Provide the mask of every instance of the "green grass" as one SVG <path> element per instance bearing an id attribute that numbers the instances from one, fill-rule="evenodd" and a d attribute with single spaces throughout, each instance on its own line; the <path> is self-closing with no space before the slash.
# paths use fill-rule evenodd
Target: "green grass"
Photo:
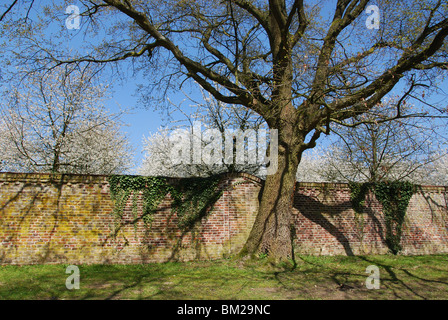
<path id="1" fill-rule="evenodd" d="M 331 257 L 299 256 L 296 260 L 297 264 L 294 269 L 270 265 L 266 258 L 256 261 L 245 262 L 230 260 L 134 265 L 80 265 L 80 289 L 68 290 L 65 285 L 66 280 L 69 275 L 65 273 L 67 265 L 0 266 L 0 299 L 172 299 L 213 299 L 248 299 L 252 300 L 259 299 L 401 299 L 448 299 L 448 255 L 420 256 L 383 256 L 350 257 L 340 256 Z M 380 289 L 366 289 L 365 282 L 368 276 L 365 269 L 370 265 L 377 265 L 380 271 Z"/>

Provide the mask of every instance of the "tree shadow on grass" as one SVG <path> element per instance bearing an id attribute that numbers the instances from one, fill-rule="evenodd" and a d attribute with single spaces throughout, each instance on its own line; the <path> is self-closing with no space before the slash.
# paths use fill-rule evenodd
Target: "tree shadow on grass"
<path id="1" fill-rule="evenodd" d="M 427 300 L 438 299 L 437 292 L 441 292 L 441 298 L 445 300 L 448 289 L 448 278 L 443 276 L 444 269 L 443 265 L 435 270 L 440 273 L 442 277 L 431 275 L 431 264 L 418 265 L 418 260 L 412 263 L 408 266 L 403 266 L 399 259 L 397 265 L 385 261 L 381 258 L 377 259 L 373 256 L 363 256 L 347 257 L 350 262 L 346 267 L 340 257 L 328 264 L 307 256 L 298 256 L 298 259 L 302 260 L 306 266 L 301 272 L 307 274 L 307 278 L 313 279 L 317 277 L 322 277 L 322 281 L 318 283 L 329 285 L 335 292 L 339 291 L 346 292 L 347 296 L 342 296 L 343 298 L 368 299 L 407 299 Z M 369 290 L 365 284 L 370 274 L 363 270 L 369 265 L 373 265 L 378 267 L 380 271 L 380 288 L 377 290 Z M 335 297 L 335 293 L 329 292 L 328 298 Z M 422 274 L 412 270 L 419 268 Z M 331 282 L 335 284 L 334 288 L 331 284 Z M 328 297 L 323 296 L 324 300 Z M 405 259 L 408 257 L 400 257 Z"/>
<path id="2" fill-rule="evenodd" d="M 390 282 L 394 283 L 399 285 L 405 289 L 410 293 L 417 298 L 425 300 L 431 299 L 419 292 L 413 287 L 409 285 L 409 281 L 400 278 L 395 270 L 400 271 L 407 275 L 411 279 L 416 280 L 416 283 L 437 284 L 441 284 L 447 286 L 448 290 L 448 282 L 440 281 L 441 280 L 426 279 L 418 276 L 414 274 L 410 271 L 404 268 L 395 268 L 392 266 L 385 263 L 381 263 L 365 256 L 359 256 L 359 258 L 367 262 L 377 266 L 381 268 L 386 271 L 390 278 Z M 394 289 L 394 294 L 397 298 L 402 299 L 405 297 L 400 296 Z M 384 283 L 384 279 L 380 282 Z"/>

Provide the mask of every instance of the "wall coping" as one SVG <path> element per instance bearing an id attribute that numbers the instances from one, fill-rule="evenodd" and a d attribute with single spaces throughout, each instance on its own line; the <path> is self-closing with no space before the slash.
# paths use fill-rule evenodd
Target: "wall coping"
<path id="1" fill-rule="evenodd" d="M 108 183 L 108 178 L 113 175 L 78 174 L 44 173 L 27 173 L 5 172 L 0 172 L 0 182 L 20 182 L 41 183 L 45 183 L 49 182 L 54 183 Z M 221 175 L 223 179 L 244 178 L 258 184 L 264 183 L 264 181 L 260 178 L 247 173 L 226 173 Z M 185 179 L 181 177 L 165 177 L 167 180 L 172 182 Z M 130 176 L 139 176 L 137 175 L 127 175 Z"/>
<path id="2" fill-rule="evenodd" d="M 5 172 L 0 172 L 0 182 L 19 182 L 40 183 L 44 183 L 48 182 L 61 184 L 66 183 L 83 183 L 87 184 L 91 183 L 104 184 L 108 184 L 108 179 L 111 175 L 79 174 L 63 174 L 41 173 L 27 173 Z M 349 188 L 348 183 L 307 182 L 296 182 L 296 188 L 308 188 L 335 189 L 345 189 Z M 249 173 L 225 173 L 221 175 L 223 179 L 228 179 L 243 178 L 252 182 L 260 185 L 264 184 L 264 180 Z M 428 185 L 417 185 L 417 191 L 444 193 L 448 193 L 448 186 Z M 185 178 L 165 177 L 170 181 L 177 181 Z M 128 175 L 131 176 L 138 176 L 136 175 Z"/>
<path id="3" fill-rule="evenodd" d="M 0 182 L 18 182 L 41 183 L 48 183 L 46 182 L 55 183 L 108 183 L 107 178 L 110 176 L 104 175 L 93 175 L 71 174 L 63 174 L 41 173 L 24 173 L 4 172 L 0 172 Z"/>

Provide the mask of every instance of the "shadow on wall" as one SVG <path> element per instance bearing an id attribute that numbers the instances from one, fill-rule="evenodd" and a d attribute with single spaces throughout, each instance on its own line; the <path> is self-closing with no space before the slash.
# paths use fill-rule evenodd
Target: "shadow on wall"
<path id="1" fill-rule="evenodd" d="M 332 236 L 341 245 L 344 250 L 346 255 L 352 256 L 355 255 L 354 248 L 355 244 L 347 236 L 347 230 L 335 224 L 335 222 L 339 222 L 343 225 L 343 214 L 347 214 L 348 210 L 353 211 L 351 201 L 345 201 L 334 204 L 325 204 L 313 197 L 296 192 L 294 199 L 294 208 L 298 210 L 301 215 L 313 223 L 319 226 Z M 384 246 L 385 243 L 383 223 L 380 221 L 372 208 L 365 206 L 362 215 L 367 217 L 370 224 L 370 230 L 379 238 Z M 363 237 L 365 225 L 357 226 L 352 223 L 350 223 L 350 228 L 353 228 L 356 233 L 361 235 L 360 238 Z M 354 213 L 350 213 L 350 218 L 351 222 L 354 217 Z M 354 241 L 362 241 L 362 239 L 357 239 Z"/>
<path id="2" fill-rule="evenodd" d="M 3 232 L 1 239 L 3 243 L 2 247 L 3 251 L 0 257 L 0 264 L 10 262 L 11 252 L 16 252 L 23 249 L 23 245 L 33 243 L 36 232 L 31 226 L 36 226 L 39 222 L 39 217 L 43 203 L 48 201 L 45 196 L 46 191 L 49 184 L 52 189 L 56 190 L 56 202 L 50 206 L 54 208 L 51 217 L 54 224 L 47 224 L 48 221 L 45 222 L 45 232 L 44 237 L 47 241 L 42 245 L 42 249 L 32 258 L 34 263 L 46 263 L 54 253 L 51 248 L 52 240 L 58 226 L 60 218 L 60 205 L 62 190 L 64 183 L 64 175 L 60 175 L 60 179 L 51 179 L 45 184 L 24 182 L 17 191 L 12 192 L 12 194 L 0 207 L 0 227 Z M 18 220 L 15 216 L 19 216 Z"/>
<path id="3" fill-rule="evenodd" d="M 247 204 L 255 189 L 246 190 L 246 179 L 250 188 L 253 179 L 242 175 L 223 177 L 218 193 L 214 194 L 185 228 L 179 228 L 177 216 L 171 208 L 172 199 L 168 196 L 160 203 L 150 229 L 146 229 L 142 219 L 144 202 L 142 197 L 135 204 L 132 199 L 126 202 L 122 220 L 117 224 L 114 212 L 114 203 L 110 196 L 107 176 L 28 174 L 0 173 L 0 264 L 73 263 L 134 263 L 216 258 L 228 254 L 230 230 L 230 223 L 233 223 L 232 235 L 240 239 L 248 227 L 250 221 L 246 219 L 247 213 L 252 213 L 252 206 Z M 227 194 L 217 205 L 215 214 L 209 214 L 222 191 Z M 139 213 L 134 215 L 134 204 Z"/>
<path id="4" fill-rule="evenodd" d="M 422 196 L 424 199 L 430 211 L 432 219 L 437 219 L 440 212 L 443 212 L 445 218 L 443 222 L 447 227 L 447 231 L 448 229 L 448 197 L 447 195 L 448 191 L 448 187 L 442 187 L 444 188 L 443 197 L 443 201 L 438 200 L 440 201 L 439 202 L 433 197 L 430 196 L 429 192 L 425 191 L 423 187 L 421 186 L 417 186 L 417 190 L 418 194 Z"/>
<path id="5" fill-rule="evenodd" d="M 138 254 L 138 260 L 144 263 L 149 262 L 157 262 L 212 259 L 230 255 L 230 222 L 236 224 L 233 236 L 237 239 L 241 238 L 247 224 L 245 217 L 250 208 L 240 205 L 250 201 L 243 186 L 241 190 L 235 190 L 236 187 L 247 183 L 244 177 L 235 176 L 241 180 L 235 180 L 231 177 L 221 179 L 216 189 L 206 197 L 202 197 L 199 203 L 195 194 L 184 194 L 183 203 L 192 203 L 179 217 L 178 212 L 172 205 L 174 200 L 170 193 L 166 194 L 164 199 L 157 205 L 157 209 L 148 213 L 144 209 L 144 201 L 140 192 L 135 204 L 136 216 L 133 212 L 133 197 L 128 199 L 114 231 L 102 240 L 101 247 L 106 248 L 112 245 L 117 248 L 117 254 L 124 256 L 129 255 L 131 251 L 133 260 Z M 143 216 L 151 214 L 151 221 L 147 227 L 143 220 Z M 232 199 L 235 192 L 236 199 Z"/>
<path id="6" fill-rule="evenodd" d="M 430 254 L 442 252 L 447 252 L 446 244 L 448 239 L 448 216 L 447 195 L 448 187 L 434 186 L 417 186 L 417 191 L 411 200 L 407 211 L 412 214 L 411 217 L 406 216 L 403 228 L 404 239 L 402 239 L 403 247 L 403 251 L 412 253 L 416 251 Z"/>
<path id="7" fill-rule="evenodd" d="M 126 205 L 124 224 L 120 226 L 120 235 L 114 240 L 113 233 L 114 217 L 113 212 L 114 204 L 110 197 L 107 177 L 58 175 L 52 179 L 45 175 L 20 175 L 0 173 L 0 264 L 58 263 L 62 262 L 85 263 L 139 263 L 151 261 L 218 258 L 238 248 L 246 239 L 254 220 L 248 216 L 256 213 L 257 196 L 262 184 L 246 176 L 227 177 L 221 181 L 220 190 L 226 193 L 216 204 L 213 214 L 208 214 L 217 199 L 210 199 L 193 223 L 183 230 L 179 229 L 177 217 L 171 209 L 171 200 L 168 196 L 159 206 L 150 231 L 145 229 L 141 217 L 136 218 L 133 213 L 133 202 L 129 201 Z M 353 211 L 348 187 L 344 185 L 339 186 L 319 184 L 310 184 L 312 191 L 303 191 L 304 184 L 294 195 L 294 208 L 300 212 L 295 218 L 297 233 L 301 238 L 295 240 L 299 245 L 302 240 L 305 250 L 318 246 L 337 250 L 337 254 L 355 255 L 364 254 L 364 246 L 368 246 L 370 251 L 387 250 L 385 243 L 385 226 L 379 203 L 369 192 L 362 213 L 357 214 Z M 446 204 L 446 188 L 422 187 L 420 191 L 421 196 L 415 198 L 410 214 L 409 232 L 405 235 L 406 253 L 417 254 L 444 252 L 448 252 L 448 220 Z M 143 212 L 143 202 L 141 198 L 138 203 L 139 213 Z M 437 190 L 437 196 L 430 194 L 428 190 Z"/>

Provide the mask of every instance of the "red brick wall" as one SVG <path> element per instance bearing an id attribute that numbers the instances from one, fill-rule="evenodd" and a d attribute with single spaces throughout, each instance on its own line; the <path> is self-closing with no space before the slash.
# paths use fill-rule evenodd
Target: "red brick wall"
<path id="1" fill-rule="evenodd" d="M 132 200 L 128 201 L 120 228 L 114 236 L 116 219 L 112 213 L 114 204 L 110 197 L 107 176 L 61 175 L 0 173 L 0 264 L 68 263 L 72 264 L 91 263 L 141 263 L 173 260 L 216 259 L 235 254 L 241 249 L 251 229 L 258 207 L 258 194 L 261 187 L 261 180 L 246 174 L 226 176 L 220 183 L 223 193 L 211 212 L 190 232 L 183 233 L 177 226 L 177 217 L 170 209 L 171 200 L 168 195 L 160 204 L 151 227 L 147 229 L 141 220 L 134 224 L 130 223 L 134 218 L 132 211 Z M 350 205 L 350 190 L 346 184 L 328 184 L 302 183 L 297 185 L 294 208 L 296 229 L 295 249 L 300 254 L 353 254 L 386 253 L 387 248 L 384 242 L 384 232 L 385 228 L 380 205 L 373 195 L 369 194 L 363 214 L 355 214 Z M 448 233 L 447 190 L 443 187 L 422 187 L 410 202 L 403 231 L 403 254 L 420 254 L 448 252 Z M 141 198 L 136 205 L 141 209 Z"/>
<path id="2" fill-rule="evenodd" d="M 295 197 L 296 251 L 301 253 L 331 255 L 338 254 L 348 255 L 377 254 L 383 254 L 389 252 L 385 242 L 385 225 L 381 205 L 372 193 L 367 193 L 364 211 L 357 215 L 351 207 L 350 198 L 350 190 L 347 184 L 301 183 L 297 185 Z M 447 205 L 448 191 L 446 187 L 423 186 L 419 188 L 410 201 L 405 218 L 401 243 L 403 248 L 402 254 L 423 254 L 448 253 L 448 216 Z"/>
<path id="3" fill-rule="evenodd" d="M 192 231 L 184 233 L 177 228 L 177 216 L 171 212 L 169 195 L 160 203 L 150 230 L 146 227 L 141 219 L 135 224 L 131 223 L 134 219 L 132 198 L 127 203 L 121 223 L 117 226 L 113 212 L 114 204 L 110 196 L 107 176 L 27 174 L 0 173 L 0 264 L 69 263 L 73 264 L 90 263 L 141 263 L 174 260 L 209 259 L 221 258 L 238 252 L 246 239 L 253 223 L 258 204 L 257 197 L 260 187 L 260 179 L 246 175 L 230 176 L 222 180 L 219 186 L 223 192 L 222 196 L 215 204 L 213 209 Z M 141 214 L 141 199 L 136 203 Z"/>

